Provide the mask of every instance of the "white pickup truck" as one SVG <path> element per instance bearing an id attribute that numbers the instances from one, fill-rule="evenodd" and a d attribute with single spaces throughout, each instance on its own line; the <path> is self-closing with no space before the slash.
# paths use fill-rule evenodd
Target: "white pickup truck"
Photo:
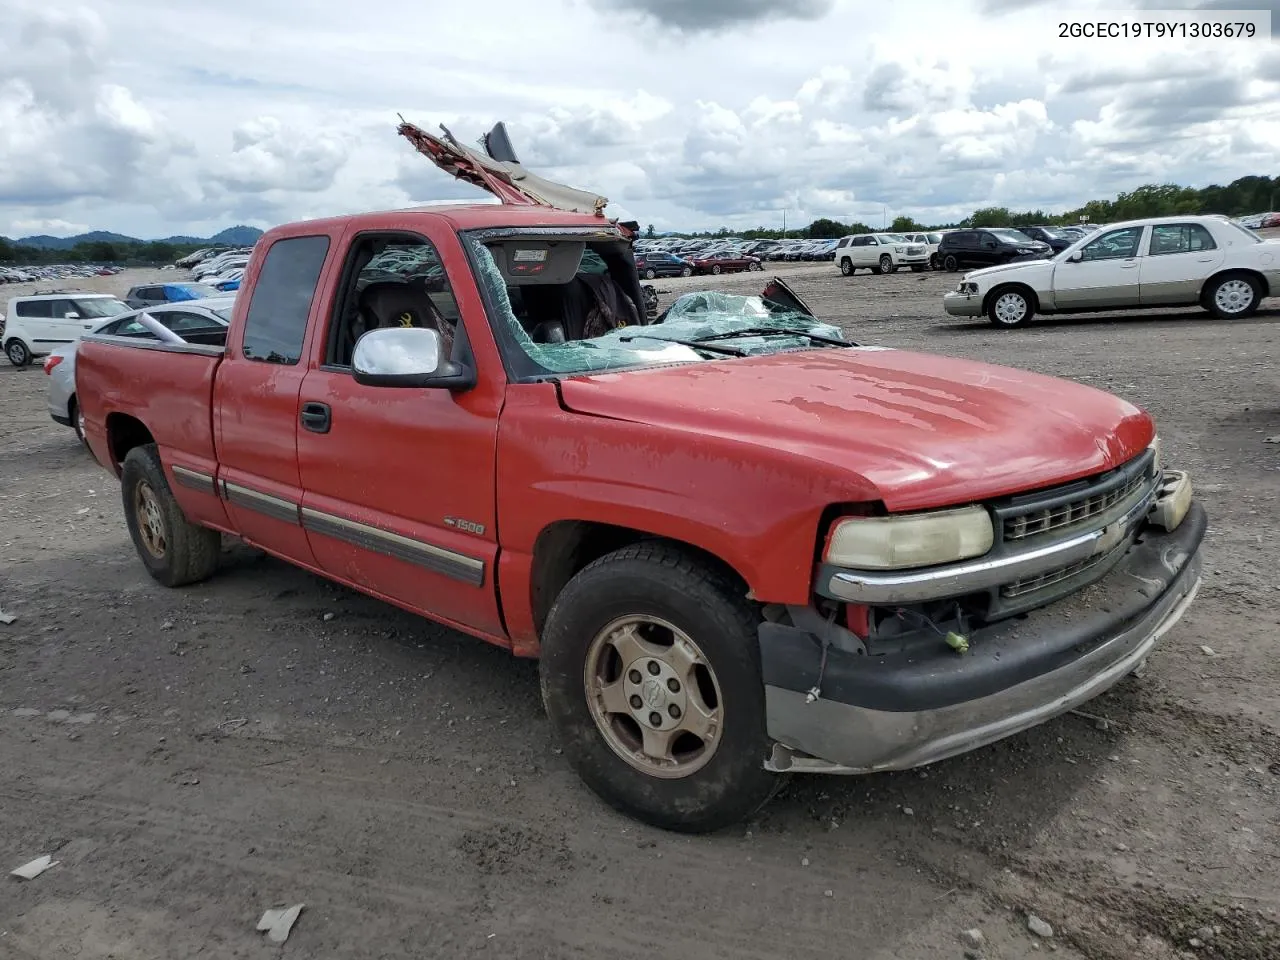
<path id="1" fill-rule="evenodd" d="M 5 314 L 3 345 L 6 356 L 14 366 L 21 367 L 30 364 L 35 357 L 45 355 L 62 346 L 73 343 L 103 319 L 128 311 L 129 307 L 117 297 L 107 294 L 80 292 L 53 292 L 43 294 L 15 297 L 9 300 Z"/>

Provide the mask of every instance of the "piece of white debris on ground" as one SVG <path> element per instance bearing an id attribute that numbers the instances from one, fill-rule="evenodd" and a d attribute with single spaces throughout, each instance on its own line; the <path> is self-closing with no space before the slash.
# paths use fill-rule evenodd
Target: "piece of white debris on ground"
<path id="1" fill-rule="evenodd" d="M 0 622 L 6 625 L 10 625 L 16 621 L 17 617 L 13 614 L 7 613 L 0 609 Z"/>
<path id="2" fill-rule="evenodd" d="M 270 940 L 281 943 L 287 939 L 293 926 L 304 907 L 304 904 L 298 904 L 290 907 L 269 909 L 264 913 L 257 926 L 257 930 L 266 932 Z"/>
<path id="3" fill-rule="evenodd" d="M 50 855 L 44 855 L 12 871 L 10 875 L 26 880 L 32 880 L 59 862 L 54 861 Z"/>

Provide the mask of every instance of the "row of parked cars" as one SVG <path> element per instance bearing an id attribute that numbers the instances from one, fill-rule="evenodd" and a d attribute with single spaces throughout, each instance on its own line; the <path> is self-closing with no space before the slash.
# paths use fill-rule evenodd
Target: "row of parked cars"
<path id="1" fill-rule="evenodd" d="M 55 280 L 101 276 L 108 276 L 120 273 L 125 268 L 113 265 L 65 264 L 63 265 L 43 265 L 19 267 L 0 267 L 0 284 L 38 282 L 42 280 Z"/>

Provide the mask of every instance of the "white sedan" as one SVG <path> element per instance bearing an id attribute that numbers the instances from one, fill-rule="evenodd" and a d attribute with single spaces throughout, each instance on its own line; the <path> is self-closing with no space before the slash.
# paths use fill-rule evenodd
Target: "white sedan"
<path id="1" fill-rule="evenodd" d="M 1267 240 L 1223 216 L 1187 216 L 1157 218 L 1117 223 L 1087 235 L 1051 259 L 1019 262 L 969 271 L 955 289 L 944 296 L 944 310 L 952 316 L 971 317 L 986 315 L 996 327 L 1023 327 L 1036 313 L 1049 314 L 1168 307 L 1200 306 L 1221 319 L 1245 318 L 1257 310 L 1262 298 L 1280 295 L 1280 239 Z"/>

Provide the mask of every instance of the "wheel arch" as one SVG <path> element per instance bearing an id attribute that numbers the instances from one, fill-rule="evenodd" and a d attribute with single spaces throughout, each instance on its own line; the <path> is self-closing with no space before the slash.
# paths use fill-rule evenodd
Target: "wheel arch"
<path id="1" fill-rule="evenodd" d="M 1259 299 L 1264 299 L 1273 295 L 1270 284 L 1265 274 L 1255 269 L 1240 267 L 1224 267 L 1217 270 L 1204 280 L 1200 288 L 1198 300 L 1203 303 L 1209 289 L 1214 283 L 1228 276 L 1246 276 L 1254 280 L 1258 285 L 1262 292 Z"/>
<path id="2" fill-rule="evenodd" d="M 123 462 L 128 453 L 136 447 L 155 442 L 154 436 L 144 423 L 132 415 L 117 412 L 107 415 L 106 422 L 107 444 L 111 460 L 111 466 L 116 475 L 120 476 Z"/>
<path id="3" fill-rule="evenodd" d="M 1032 310 L 1041 312 L 1038 295 L 1032 287 L 1021 281 L 1004 281 L 993 286 L 984 297 L 982 307 L 983 315 L 989 311 L 996 296 L 1001 292 L 1014 288 L 1028 296 Z"/>
<path id="4" fill-rule="evenodd" d="M 727 575 L 747 594 L 750 589 L 747 579 L 731 564 L 712 552 L 693 543 L 631 527 L 585 520 L 560 520 L 551 523 L 540 532 L 534 543 L 530 581 L 530 604 L 535 632 L 541 636 L 549 612 L 556 598 L 573 577 L 592 562 L 612 552 L 640 542 L 660 543 L 678 548 Z"/>

